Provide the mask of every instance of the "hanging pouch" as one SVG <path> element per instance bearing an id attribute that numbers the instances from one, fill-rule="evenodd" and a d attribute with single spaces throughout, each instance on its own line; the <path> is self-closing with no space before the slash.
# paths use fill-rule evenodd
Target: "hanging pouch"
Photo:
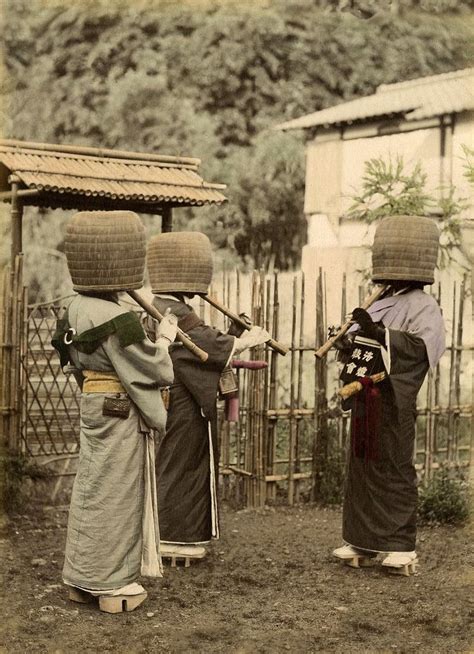
<path id="1" fill-rule="evenodd" d="M 131 404 L 131 400 L 127 397 L 122 397 L 119 395 L 114 397 L 110 396 L 104 398 L 102 410 L 102 414 L 105 416 L 127 419 L 130 413 Z"/>
<path id="2" fill-rule="evenodd" d="M 226 396 L 229 394 L 234 393 L 238 391 L 238 384 L 237 377 L 231 367 L 226 367 L 222 372 L 219 381 L 219 392 L 221 396 Z"/>

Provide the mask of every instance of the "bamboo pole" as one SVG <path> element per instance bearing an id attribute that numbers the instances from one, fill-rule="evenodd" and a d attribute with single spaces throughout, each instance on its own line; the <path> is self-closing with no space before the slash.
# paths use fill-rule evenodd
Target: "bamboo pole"
<path id="1" fill-rule="evenodd" d="M 258 437 L 258 506 L 264 506 L 266 499 L 266 484 L 265 480 L 266 466 L 266 445 L 265 422 L 266 386 L 265 380 L 266 376 L 266 368 L 265 370 L 255 371 L 254 374 L 256 380 L 258 392 L 258 429 L 257 433 Z M 259 311 L 258 324 L 265 324 L 266 319 L 265 315 L 266 299 L 265 295 L 266 285 L 266 278 L 264 270 L 261 269 L 259 277 Z M 264 355 L 264 348 L 262 345 L 255 348 L 255 354 L 254 358 L 261 359 Z"/>
<path id="2" fill-rule="evenodd" d="M 255 476 L 256 472 L 255 449 L 255 404 L 256 400 L 255 393 L 255 377 L 248 373 L 251 371 L 245 370 L 247 391 L 247 409 L 246 432 L 245 446 L 244 469 L 252 471 L 253 477 L 245 480 L 245 491 L 248 508 L 254 508 L 256 505 L 256 481 Z M 251 318 L 255 319 L 257 295 L 257 290 L 256 271 L 253 271 L 251 278 L 251 303 L 252 311 Z"/>
<path id="3" fill-rule="evenodd" d="M 38 189 L 19 189 L 14 192 L 12 191 L 0 192 L 0 201 L 11 201 L 15 196 L 18 198 L 28 197 L 38 195 L 41 193 Z"/>
<path id="4" fill-rule="evenodd" d="M 278 358 L 276 353 L 273 349 L 270 353 L 269 388 L 269 406 L 267 409 L 267 416 L 271 417 L 273 408 L 277 406 L 277 390 Z M 267 474 L 273 474 L 275 471 L 276 449 L 277 444 L 276 439 L 278 421 L 276 419 L 268 421 L 268 445 L 269 453 Z M 272 332 L 277 340 L 279 333 L 279 282 L 278 271 L 275 270 L 273 274 L 273 302 L 272 313 Z M 277 489 L 276 483 L 269 482 L 267 485 L 267 497 L 272 500 L 276 499 Z"/>
<path id="5" fill-rule="evenodd" d="M 11 404 L 10 393 L 11 387 L 9 381 L 9 373 L 11 366 L 12 347 L 11 336 L 12 325 L 11 308 L 11 290 L 12 278 L 9 265 L 4 269 L 2 288 L 2 323 L 1 332 L 2 336 L 1 385 L 1 405 L 2 427 L 2 445 L 8 446 L 10 434 L 10 420 Z"/>
<path id="6" fill-rule="evenodd" d="M 220 447 L 221 456 L 224 467 L 228 467 L 230 464 L 230 424 L 227 420 L 222 420 L 221 425 L 221 429 L 219 433 L 220 439 L 221 440 Z M 224 303 L 226 300 L 226 292 L 227 294 L 227 301 L 229 301 L 230 293 L 230 278 L 227 274 L 225 266 L 223 272 L 223 285 L 222 290 Z M 230 487 L 230 481 L 228 477 L 224 477 L 223 482 L 223 497 L 228 500 Z"/>
<path id="7" fill-rule="evenodd" d="M 434 390 L 434 402 L 435 406 L 439 406 L 440 392 L 440 387 L 441 377 L 440 364 L 438 360 L 435 371 Z M 433 448 L 433 455 L 435 459 L 437 454 L 438 438 L 439 420 L 437 415 L 433 412 L 433 434 L 432 438 Z M 441 307 L 441 285 L 439 282 L 438 287 L 438 303 Z"/>
<path id="8" fill-rule="evenodd" d="M 459 302 L 458 319 L 456 335 L 455 362 L 455 386 L 454 390 L 455 398 L 455 405 L 458 406 L 461 404 L 461 386 L 460 382 L 461 372 L 462 348 L 463 334 L 463 322 L 467 275 L 464 275 L 461 283 L 459 297 Z M 453 443 L 455 462 L 459 465 L 459 455 L 458 451 L 459 443 L 460 415 L 456 410 L 453 417 Z"/>
<path id="9" fill-rule="evenodd" d="M 271 382 L 268 367 L 271 365 L 272 351 L 266 348 L 264 353 L 267 366 L 264 377 L 264 396 L 263 419 L 263 428 L 265 440 L 265 475 L 269 474 L 272 470 L 273 464 L 273 455 L 271 439 L 271 428 L 272 422 L 268 416 L 268 411 L 271 404 Z M 271 320 L 272 309 L 271 305 L 272 291 L 271 285 L 272 283 L 271 277 L 266 278 L 265 297 L 265 316 L 264 327 L 267 332 L 271 332 L 272 327 Z M 265 495 L 265 501 L 269 499 L 269 485 L 265 483 L 264 493 Z"/>
<path id="10" fill-rule="evenodd" d="M 161 212 L 162 218 L 162 222 L 161 229 L 162 233 L 167 233 L 172 232 L 172 208 L 169 206 L 163 206 L 162 213 Z"/>
<path id="11" fill-rule="evenodd" d="M 12 274 L 15 270 L 15 262 L 16 256 L 20 254 L 22 250 L 22 227 L 23 207 L 18 195 L 20 179 L 15 175 L 9 175 L 9 181 L 11 185 L 11 206 L 10 210 L 11 218 L 11 266 Z"/>
<path id="12" fill-rule="evenodd" d="M 328 447 L 326 383 L 327 375 L 327 365 L 326 360 L 316 357 L 315 362 L 315 399 L 314 422 L 313 458 L 312 465 L 312 487 L 311 492 L 312 500 L 315 501 L 321 498 L 324 470 L 327 457 L 327 447 Z M 316 289 L 316 310 L 317 314 L 316 325 L 316 342 L 321 342 L 326 332 L 323 273 L 320 267 Z"/>
<path id="13" fill-rule="evenodd" d="M 301 272 L 301 287 L 299 311 L 299 342 L 297 372 L 297 391 L 296 404 L 299 409 L 302 403 L 303 379 L 303 356 L 305 313 L 305 277 L 304 272 Z M 295 463 L 295 474 L 300 473 L 300 448 L 302 421 L 302 415 L 293 413 L 296 420 Z M 295 502 L 299 503 L 299 496 L 300 484 L 295 476 Z"/>
<path id="14" fill-rule="evenodd" d="M 20 381 L 19 385 L 20 401 L 20 438 L 21 452 L 25 454 L 27 445 L 26 436 L 27 414 L 27 366 L 28 344 L 28 288 L 23 285 L 23 290 L 21 312 L 21 327 L 20 332 L 21 336 L 20 349 Z"/>
<path id="15" fill-rule="evenodd" d="M 292 293 L 292 319 L 291 323 L 290 370 L 290 404 L 289 427 L 289 433 L 288 456 L 289 460 L 288 469 L 288 502 L 290 506 L 294 504 L 294 499 L 295 491 L 294 483 L 295 443 L 296 436 L 295 431 L 295 418 L 294 414 L 295 402 L 295 373 L 296 361 L 295 350 L 296 328 L 297 300 L 297 278 L 295 274 L 293 278 Z"/>
<path id="16" fill-rule="evenodd" d="M 455 372 L 454 368 L 455 358 L 455 352 L 456 316 L 456 294 L 457 286 L 455 281 L 453 287 L 452 323 L 451 336 L 451 343 L 452 347 L 450 353 L 450 370 L 449 379 L 448 402 L 449 413 L 448 414 L 447 454 L 448 463 L 453 463 L 453 431 L 454 425 L 452 408 L 454 403 L 454 394 Z"/>
<path id="17" fill-rule="evenodd" d="M 427 391 L 426 398 L 427 410 L 425 426 L 425 441 L 424 464 L 424 475 L 425 479 L 430 479 L 431 477 L 433 458 L 432 440 L 433 424 L 433 414 L 431 410 L 433 402 L 433 374 L 431 370 L 429 370 L 427 380 Z M 416 452 L 415 454 L 415 463 L 416 461 Z"/>
<path id="18" fill-rule="evenodd" d="M 19 428 L 20 424 L 19 415 L 20 405 L 19 407 L 20 347 L 20 322 L 21 302 L 23 294 L 22 275 L 22 255 L 16 255 L 14 262 L 14 269 L 12 281 L 11 302 L 11 351 L 9 376 L 10 390 L 9 392 L 11 413 L 10 418 L 9 448 L 10 452 L 15 454 L 19 452 Z"/>
<path id="19" fill-rule="evenodd" d="M 235 447 L 236 453 L 236 467 L 241 469 L 242 463 L 242 425 L 244 414 L 242 407 L 244 396 L 244 391 L 241 385 L 242 379 L 239 370 L 237 373 L 239 381 L 239 395 L 240 399 L 239 404 L 239 420 L 236 429 L 236 443 Z M 237 269 L 235 278 L 236 284 L 236 308 L 238 314 L 240 311 L 240 273 Z M 236 503 L 239 507 L 241 499 L 241 492 L 242 486 L 240 482 L 237 482 L 235 487 L 236 493 Z"/>
<path id="20" fill-rule="evenodd" d="M 13 139 L 0 139 L 0 146 L 15 147 L 23 150 L 27 149 L 35 151 L 46 152 L 65 153 L 79 155 L 89 155 L 95 157 L 136 160 L 146 163 L 151 162 L 180 164 L 182 167 L 189 166 L 196 167 L 201 163 L 201 159 L 185 157 L 160 155 L 152 153 L 147 153 L 133 152 L 112 149 L 58 144 L 52 144 L 24 141 Z"/>

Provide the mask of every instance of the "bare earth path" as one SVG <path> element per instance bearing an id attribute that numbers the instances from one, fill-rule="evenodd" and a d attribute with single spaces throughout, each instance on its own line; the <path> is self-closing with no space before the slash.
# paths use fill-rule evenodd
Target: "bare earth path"
<path id="1" fill-rule="evenodd" d="M 388 653 L 441 653 L 474 651 L 468 625 L 474 614 L 472 591 L 469 598 L 469 529 L 439 528 L 421 530 L 418 550 L 421 559 L 420 574 L 409 578 L 388 575 L 379 567 L 357 571 L 340 565 L 329 556 L 332 548 L 340 543 L 340 511 L 306 506 L 300 509 L 278 508 L 242 512 L 223 511 L 223 538 L 213 546 L 209 559 L 186 570 L 167 568 L 163 580 L 143 580 L 149 592 L 148 602 L 135 612 L 116 616 L 103 614 L 93 607 L 70 603 L 60 582 L 67 512 L 54 510 L 14 519 L 2 541 L 3 595 L 0 652 L 94 652 L 221 653 L 240 654 L 286 652 Z"/>

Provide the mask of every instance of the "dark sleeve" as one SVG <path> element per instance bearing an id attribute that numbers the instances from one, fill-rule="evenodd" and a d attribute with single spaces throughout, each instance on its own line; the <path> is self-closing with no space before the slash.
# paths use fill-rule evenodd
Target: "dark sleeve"
<path id="1" fill-rule="evenodd" d="M 235 338 L 206 325 L 201 325 L 189 331 L 189 335 L 196 344 L 208 353 L 208 360 L 204 363 L 181 345 L 175 345 L 170 349 L 175 373 L 175 378 L 185 386 L 200 406 L 205 416 L 211 418 L 215 415 L 219 378 L 233 350 Z"/>
<path id="2" fill-rule="evenodd" d="M 389 379 L 395 396 L 395 402 L 398 407 L 406 407 L 415 410 L 416 398 L 428 370 L 429 366 L 425 343 L 422 339 L 407 332 L 389 329 L 389 345 L 391 364 Z"/>

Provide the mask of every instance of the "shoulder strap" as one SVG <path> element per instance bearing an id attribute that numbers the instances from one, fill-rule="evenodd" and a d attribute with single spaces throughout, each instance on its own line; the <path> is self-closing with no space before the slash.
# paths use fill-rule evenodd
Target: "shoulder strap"
<path id="1" fill-rule="evenodd" d="M 59 354 L 62 367 L 67 364 L 70 360 L 68 345 L 71 345 L 81 352 L 88 354 L 92 354 L 106 338 L 115 333 L 118 337 L 121 347 L 125 347 L 143 341 L 146 337 L 144 330 L 136 313 L 132 312 L 121 314 L 100 325 L 85 331 L 78 335 L 72 332 L 66 311 L 65 316 L 57 322 L 57 326 L 51 342 Z M 65 343 L 65 336 L 68 335 L 68 344 Z"/>

